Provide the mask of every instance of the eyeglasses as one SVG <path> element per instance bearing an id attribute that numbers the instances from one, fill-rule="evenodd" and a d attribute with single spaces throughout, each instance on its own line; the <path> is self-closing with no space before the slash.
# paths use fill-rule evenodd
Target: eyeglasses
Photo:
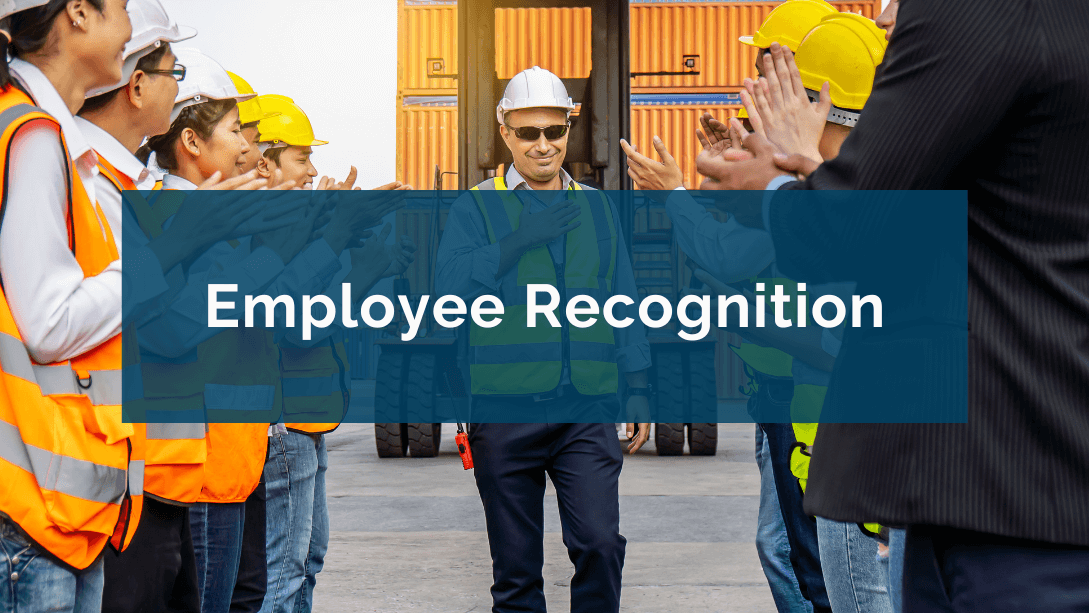
<path id="1" fill-rule="evenodd" d="M 181 81 L 185 78 L 187 71 L 186 67 L 180 64 L 176 64 L 172 70 L 144 70 L 144 73 L 156 75 L 166 75 L 173 76 L 177 81 Z"/>
<path id="2" fill-rule="evenodd" d="M 535 141 L 539 139 L 542 132 L 546 139 L 552 141 L 560 139 L 568 132 L 569 124 L 563 125 L 555 125 L 542 128 L 529 126 L 523 127 L 515 127 L 505 124 L 507 128 L 513 131 L 519 140 L 530 141 Z"/>

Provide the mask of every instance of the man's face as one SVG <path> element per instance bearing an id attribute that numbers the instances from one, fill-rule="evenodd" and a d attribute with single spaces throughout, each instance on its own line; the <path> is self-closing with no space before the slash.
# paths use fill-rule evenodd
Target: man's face
<path id="1" fill-rule="evenodd" d="M 280 156 L 280 161 L 278 165 L 274 164 L 269 165 L 282 171 L 282 181 L 295 181 L 295 188 L 312 189 L 313 180 L 317 175 L 316 169 L 311 162 L 312 149 L 308 147 L 290 146 L 285 149 Z"/>
<path id="2" fill-rule="evenodd" d="M 563 130 L 563 136 L 550 140 L 544 132 L 533 128 L 557 128 L 567 126 L 567 114 L 563 109 L 541 108 L 514 110 L 507 115 L 507 126 L 500 126 L 500 132 L 512 154 L 514 166 L 521 175 L 528 180 L 544 183 L 550 181 L 557 176 L 565 159 L 569 130 Z M 532 140 L 522 139 L 516 133 L 520 131 L 525 132 L 536 132 Z M 518 128 L 531 128 L 523 131 Z"/>
<path id="3" fill-rule="evenodd" d="M 257 126 L 249 123 L 247 127 L 243 127 L 241 133 L 243 138 L 246 140 L 250 147 L 249 151 L 244 156 L 245 162 L 241 170 L 243 174 L 251 171 L 255 169 L 262 157 L 262 153 L 259 149 L 258 144 L 260 133 Z"/>
<path id="4" fill-rule="evenodd" d="M 145 112 L 149 120 L 149 137 L 161 135 L 169 131 L 171 123 L 170 117 L 179 88 L 178 81 L 172 76 L 168 74 L 145 74 L 142 91 L 146 101 Z M 154 69 L 168 71 L 173 69 L 176 62 L 176 57 L 173 52 L 168 50 Z"/>

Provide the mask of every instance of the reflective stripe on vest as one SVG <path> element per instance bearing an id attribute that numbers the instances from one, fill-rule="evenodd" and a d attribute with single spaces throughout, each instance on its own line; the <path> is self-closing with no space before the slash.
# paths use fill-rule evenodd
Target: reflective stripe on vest
<path id="1" fill-rule="evenodd" d="M 616 393 L 618 384 L 614 330 L 601 318 L 587 329 L 571 326 L 561 317 L 563 328 L 553 328 L 546 323 L 533 328 L 526 327 L 526 286 L 530 284 L 552 284 L 568 301 L 579 295 L 589 295 L 601 306 L 611 294 L 619 241 L 610 204 L 603 193 L 597 192 L 592 196 L 573 181 L 568 190 L 581 208 L 581 226 L 565 235 L 564 267 L 559 272 L 546 245 L 538 246 L 522 255 L 513 274 L 506 274 L 500 281 L 499 296 L 506 308 L 501 324 L 493 328 L 483 328 L 471 322 L 469 356 L 472 394 L 524 395 L 550 391 L 558 386 L 562 376 L 564 341 L 568 351 L 571 382 L 582 395 L 598 395 Z M 508 192 L 503 178 L 494 178 L 473 188 L 474 198 L 484 218 L 490 242 L 497 243 L 517 228 L 522 208 L 520 198 Z M 482 195 L 481 191 L 503 191 L 499 198 Z"/>
<path id="2" fill-rule="evenodd" d="M 96 560 L 112 535 L 121 543 L 134 528 L 142 506 L 141 458 L 129 454 L 133 427 L 121 422 L 121 374 L 122 334 L 67 362 L 45 365 L 35 365 L 23 344 L 6 298 L 0 288 L 0 484 L 0 511 L 18 525 L 33 542 L 73 569 L 85 569 Z M 68 226 L 74 255 L 86 277 L 97 275 L 118 257 L 110 228 L 95 203 L 91 202 L 71 161 L 66 159 Z M 16 131 L 31 121 L 42 121 L 57 131 L 66 157 L 68 152 L 63 133 L 56 120 L 36 107 L 25 93 L 10 85 L 0 92 L 0 191 L 8 184 L 8 157 Z"/>

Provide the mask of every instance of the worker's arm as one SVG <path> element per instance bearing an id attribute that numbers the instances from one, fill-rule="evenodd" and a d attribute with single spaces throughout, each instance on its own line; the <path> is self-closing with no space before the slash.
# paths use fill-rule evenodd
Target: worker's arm
<path id="1" fill-rule="evenodd" d="M 728 318 L 724 329 L 734 331 L 746 340 L 761 346 L 776 348 L 818 369 L 830 372 L 834 366 L 835 358 L 824 349 L 822 343 L 823 328 L 816 326 L 780 328 L 774 325 L 763 327 L 747 326 L 742 328 L 738 310 L 730 307 L 727 311 Z M 747 299 L 750 313 L 757 308 L 750 296 L 714 278 L 706 270 L 697 270 L 694 275 L 706 284 L 714 294 L 712 305 L 712 316 L 717 322 L 717 295 L 731 296 L 740 295 Z"/>
<path id="2" fill-rule="evenodd" d="M 624 374 L 627 385 L 631 388 L 646 388 L 648 384 L 648 370 L 651 364 L 651 352 L 644 325 L 638 315 L 638 303 L 639 297 L 630 255 L 623 234 L 617 233 L 617 255 L 613 281 L 613 295 L 627 295 L 633 302 L 632 306 L 617 305 L 613 312 L 616 319 L 633 318 L 631 326 L 615 329 L 616 355 L 618 370 Z M 628 422 L 629 453 L 634 453 L 645 444 L 650 432 L 649 399 L 643 396 L 631 396 L 625 407 Z M 610 200 L 610 206 L 614 228 L 621 228 L 620 219 L 614 204 Z M 638 432 L 635 431 L 634 424 L 638 424 Z"/>
<path id="3" fill-rule="evenodd" d="M 666 210 L 674 229 L 673 234 L 683 252 L 716 278 L 727 283 L 751 277 L 763 270 L 775 259 L 775 249 L 769 232 L 742 226 L 732 214 L 724 223 L 719 221 L 702 205 L 696 202 L 685 188 L 678 188 L 669 195 L 666 202 Z"/>

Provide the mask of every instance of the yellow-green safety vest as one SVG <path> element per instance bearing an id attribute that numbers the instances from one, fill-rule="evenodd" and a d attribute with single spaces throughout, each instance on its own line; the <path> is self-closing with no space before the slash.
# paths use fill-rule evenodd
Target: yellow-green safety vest
<path id="1" fill-rule="evenodd" d="M 611 295 L 619 242 L 611 205 L 603 193 L 597 192 L 598 197 L 587 197 L 588 190 L 573 181 L 568 191 L 581 208 L 580 226 L 565 235 L 565 257 L 562 269 L 555 265 L 546 245 L 538 246 L 526 252 L 519 260 L 515 274 L 507 274 L 502 278 L 499 293 L 505 309 L 501 324 L 487 329 L 471 323 L 469 357 L 472 394 L 485 395 L 527 395 L 551 391 L 559 385 L 565 360 L 569 363 L 571 382 L 580 393 L 586 395 L 615 394 L 619 388 L 614 329 L 601 316 L 593 326 L 582 328 L 571 326 L 561 317 L 562 328 L 554 328 L 542 317 L 535 328 L 526 327 L 527 298 L 526 289 L 529 284 L 551 284 L 561 293 L 561 309 L 566 301 L 578 295 L 589 295 L 601 307 Z M 509 192 L 503 178 L 493 178 L 471 189 L 485 220 L 489 239 L 494 245 L 518 228 L 522 205 L 520 199 Z M 480 191 L 505 191 L 500 198 L 484 197 Z"/>

